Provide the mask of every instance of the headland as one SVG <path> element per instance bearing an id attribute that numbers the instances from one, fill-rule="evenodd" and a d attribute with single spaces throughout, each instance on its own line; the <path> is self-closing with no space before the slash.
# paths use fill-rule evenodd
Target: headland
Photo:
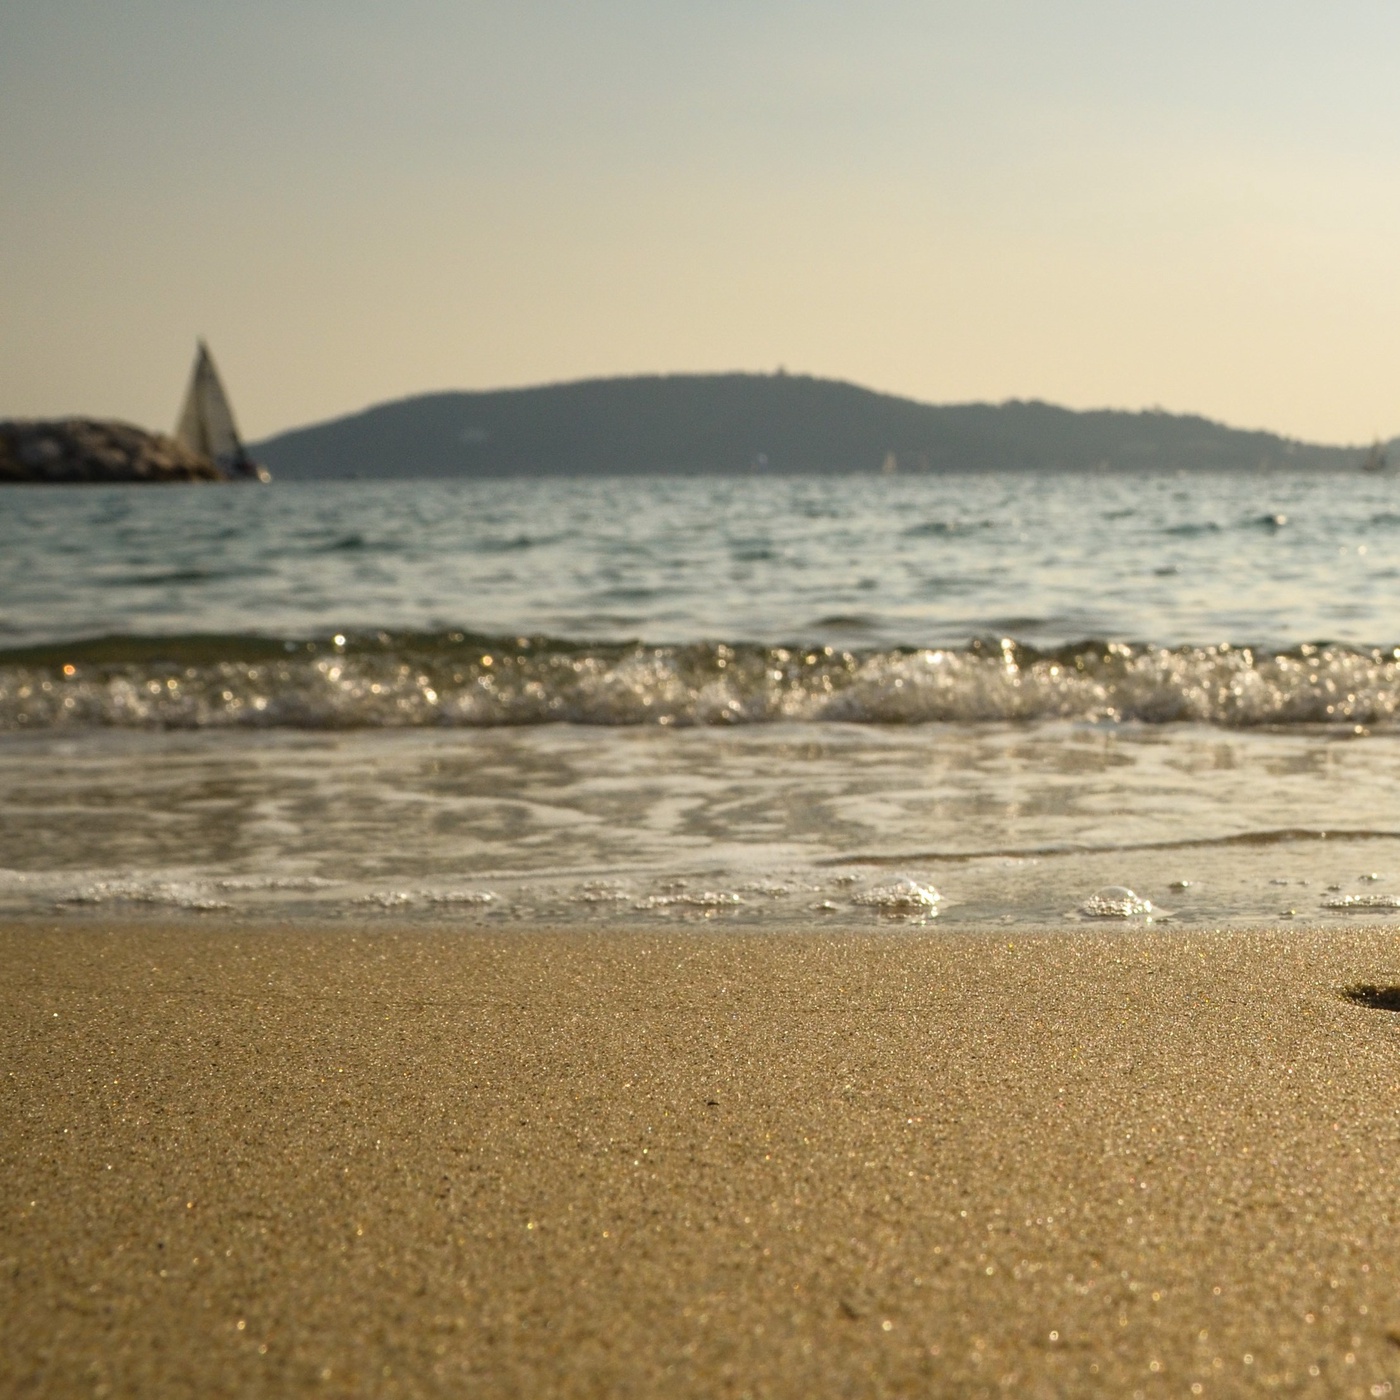
<path id="1" fill-rule="evenodd" d="M 0 484 L 102 484 L 218 482 L 228 480 L 211 458 L 192 451 L 166 435 L 153 433 L 120 421 L 79 418 L 53 420 L 11 420 L 0 422 Z"/>
<path id="2" fill-rule="evenodd" d="M 867 473 L 1189 471 L 1359 471 L 1366 449 L 1305 443 L 1268 432 L 1237 429 L 1194 415 L 1158 411 L 1072 410 L 1042 402 L 933 404 L 805 374 L 655 374 L 487 391 L 431 393 L 377 405 L 362 412 L 282 433 L 253 446 L 279 480 L 366 478 L 452 478 L 562 476 L 832 474 Z"/>

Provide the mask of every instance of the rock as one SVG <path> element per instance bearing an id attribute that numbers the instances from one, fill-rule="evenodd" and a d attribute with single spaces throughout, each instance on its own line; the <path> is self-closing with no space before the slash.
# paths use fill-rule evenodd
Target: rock
<path id="1" fill-rule="evenodd" d="M 169 437 L 120 422 L 72 418 L 59 420 L 0 420 L 0 484 L 40 483 L 221 482 L 228 479 L 210 459 L 185 449 Z"/>

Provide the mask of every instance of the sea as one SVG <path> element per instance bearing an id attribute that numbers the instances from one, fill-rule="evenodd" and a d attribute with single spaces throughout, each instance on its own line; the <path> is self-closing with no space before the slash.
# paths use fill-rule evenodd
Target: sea
<path id="1" fill-rule="evenodd" d="M 1385 474 L 1270 473 L 1010 474 L 334 482 L 227 487 L 5 488 L 0 504 L 0 912 L 76 921 L 251 919 L 492 927 L 732 927 L 986 930 L 1093 922 L 1147 933 L 1161 926 L 1400 919 L 1400 481 Z"/>

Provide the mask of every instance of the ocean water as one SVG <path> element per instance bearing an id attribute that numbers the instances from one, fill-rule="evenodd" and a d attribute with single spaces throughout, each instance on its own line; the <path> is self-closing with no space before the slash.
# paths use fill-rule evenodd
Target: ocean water
<path id="1" fill-rule="evenodd" d="M 96 917 L 284 916 L 326 919 L 810 925 L 996 926 L 1106 918 L 1149 929 L 1165 921 L 1400 918 L 1400 478 L 1166 474 L 278 484 L 270 488 L 7 489 L 0 504 L 0 910 Z"/>

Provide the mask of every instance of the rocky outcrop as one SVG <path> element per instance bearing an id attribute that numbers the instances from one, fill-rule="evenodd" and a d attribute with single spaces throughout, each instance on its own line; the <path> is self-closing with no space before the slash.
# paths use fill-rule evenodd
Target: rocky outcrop
<path id="1" fill-rule="evenodd" d="M 221 482 L 228 479 L 210 459 L 187 450 L 169 437 L 115 421 L 72 418 L 59 420 L 13 420 L 0 422 L 0 484 L 39 483 L 140 483 Z"/>

